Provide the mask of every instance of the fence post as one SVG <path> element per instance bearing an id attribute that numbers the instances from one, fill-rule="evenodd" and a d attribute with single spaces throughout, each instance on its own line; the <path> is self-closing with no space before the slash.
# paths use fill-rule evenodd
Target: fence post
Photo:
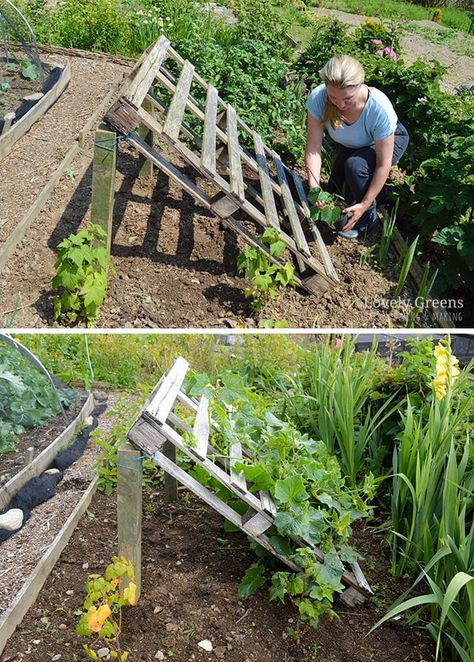
<path id="1" fill-rule="evenodd" d="M 105 129 L 106 125 L 102 124 L 96 131 L 93 161 L 92 188 L 91 215 L 91 221 L 101 226 L 107 233 L 106 243 L 108 254 L 110 254 L 112 235 L 112 227 L 116 169 L 116 132 Z"/>
<path id="2" fill-rule="evenodd" d="M 141 584 L 141 549 L 142 527 L 142 463 L 140 451 L 135 450 L 130 444 L 126 443 L 119 447 L 117 458 L 117 518 L 118 540 L 118 554 L 132 562 L 135 572 L 135 582 L 137 586 L 137 600 L 140 596 Z M 129 584 L 125 579 L 122 590 Z"/>

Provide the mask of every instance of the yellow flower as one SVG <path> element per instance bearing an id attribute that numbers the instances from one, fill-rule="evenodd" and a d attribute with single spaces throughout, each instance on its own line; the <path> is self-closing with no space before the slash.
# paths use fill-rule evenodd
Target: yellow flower
<path id="1" fill-rule="evenodd" d="M 435 393 L 436 399 L 439 400 L 446 396 L 447 392 L 447 388 L 450 383 L 454 382 L 460 373 L 458 366 L 459 362 L 455 356 L 451 354 L 449 343 L 446 341 L 440 341 L 435 349 L 433 353 L 436 358 L 436 375 L 432 382 Z"/>
<path id="2" fill-rule="evenodd" d="M 130 582 L 128 586 L 124 589 L 123 595 L 124 599 L 126 599 L 130 605 L 136 605 L 137 603 L 137 598 L 136 593 L 137 587 L 135 583 L 134 582 Z"/>
<path id="3" fill-rule="evenodd" d="M 107 619 L 112 613 L 108 604 L 103 604 L 98 609 L 94 606 L 91 606 L 88 611 L 87 616 L 87 624 L 88 628 L 94 632 L 99 632 L 102 628 L 104 624 Z"/>

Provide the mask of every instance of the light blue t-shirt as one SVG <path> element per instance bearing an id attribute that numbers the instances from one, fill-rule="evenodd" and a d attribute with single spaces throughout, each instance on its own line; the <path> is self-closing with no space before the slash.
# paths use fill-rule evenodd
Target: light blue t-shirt
<path id="1" fill-rule="evenodd" d="M 370 87 L 368 98 L 359 118 L 352 125 L 343 124 L 334 130 L 329 122 L 324 125 L 334 141 L 352 149 L 357 149 L 362 147 L 371 146 L 377 141 L 382 140 L 394 132 L 397 124 L 397 116 L 391 102 L 385 94 L 376 88 Z M 322 84 L 310 92 L 307 102 L 307 109 L 315 119 L 322 121 L 323 111 L 327 96 L 326 84 Z"/>

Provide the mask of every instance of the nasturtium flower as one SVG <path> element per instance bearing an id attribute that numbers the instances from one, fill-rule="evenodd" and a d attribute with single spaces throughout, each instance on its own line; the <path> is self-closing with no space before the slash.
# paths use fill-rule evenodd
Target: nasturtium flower
<path id="1" fill-rule="evenodd" d="M 460 373 L 458 366 L 460 361 L 451 353 L 449 345 L 446 341 L 440 341 L 433 352 L 436 359 L 436 375 L 432 382 L 435 393 L 436 399 L 439 400 L 446 396 L 448 387 L 450 383 L 454 382 Z"/>
<path id="2" fill-rule="evenodd" d="M 98 609 L 94 606 L 91 606 L 88 611 L 87 616 L 87 625 L 90 630 L 94 632 L 99 632 L 102 628 L 105 622 L 109 617 L 112 613 L 108 604 L 103 604 Z"/>

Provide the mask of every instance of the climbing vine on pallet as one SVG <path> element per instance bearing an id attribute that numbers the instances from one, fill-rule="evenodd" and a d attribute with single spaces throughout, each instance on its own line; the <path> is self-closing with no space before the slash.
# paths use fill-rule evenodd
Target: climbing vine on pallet
<path id="1" fill-rule="evenodd" d="M 253 593 L 265 583 L 270 580 L 270 599 L 283 602 L 288 598 L 298 609 L 298 624 L 293 633 L 298 639 L 308 627 L 316 627 L 323 613 L 331 614 L 334 595 L 344 590 L 341 580 L 345 565 L 357 561 L 358 554 L 348 543 L 353 522 L 366 516 L 365 493 L 346 488 L 337 459 L 329 453 L 324 443 L 303 435 L 291 424 L 275 416 L 262 399 L 246 386 L 243 376 L 227 371 L 221 375 L 218 387 L 211 386 L 206 376 L 194 374 L 188 379 L 189 392 L 196 396 L 205 393 L 210 397 L 211 414 L 217 425 L 211 443 L 219 456 L 230 460 L 231 448 L 237 441 L 250 452 L 233 466 L 235 472 L 241 472 L 247 481 L 252 484 L 251 492 L 268 491 L 277 508 L 273 527 L 265 532 L 274 549 L 291 560 L 299 569 L 295 572 L 275 572 L 269 563 L 272 557 L 257 544 L 252 543 L 260 559 L 247 570 L 240 586 L 240 594 L 244 597 Z M 199 466 L 191 472 L 201 483 L 218 491 L 219 497 L 236 509 L 240 501 Z M 324 555 L 324 562 L 318 560 L 312 549 L 304 543 L 320 548 Z M 227 522 L 225 527 L 228 531 L 237 529 Z"/>

